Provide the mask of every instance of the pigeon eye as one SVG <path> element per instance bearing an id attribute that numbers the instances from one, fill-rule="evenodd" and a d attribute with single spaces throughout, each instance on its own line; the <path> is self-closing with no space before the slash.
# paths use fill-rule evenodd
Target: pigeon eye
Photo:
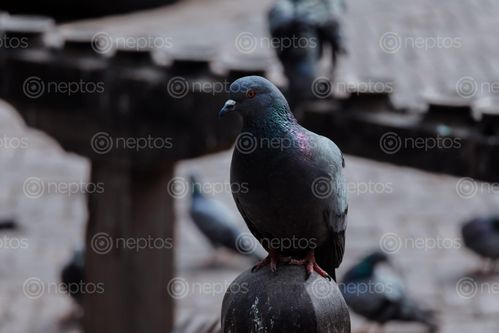
<path id="1" fill-rule="evenodd" d="M 246 96 L 249 98 L 254 98 L 256 96 L 256 92 L 255 91 L 250 89 L 250 91 L 249 89 L 246 93 Z"/>

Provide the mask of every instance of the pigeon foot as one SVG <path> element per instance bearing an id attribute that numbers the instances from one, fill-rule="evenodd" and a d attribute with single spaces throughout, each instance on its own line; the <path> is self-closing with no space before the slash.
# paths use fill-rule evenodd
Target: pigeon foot
<path id="1" fill-rule="evenodd" d="M 272 272 L 276 272 L 277 271 L 277 267 L 280 262 L 287 263 L 290 261 L 289 257 L 283 257 L 277 252 L 273 250 L 270 250 L 269 253 L 266 258 L 259 262 L 252 268 L 252 272 L 255 272 L 266 266 L 270 266 L 270 268 Z"/>
<path id="2" fill-rule="evenodd" d="M 296 265 L 305 266 L 306 270 L 306 279 L 308 279 L 314 271 L 320 275 L 321 276 L 331 281 L 332 279 L 329 274 L 318 265 L 316 261 L 314 252 L 311 250 L 304 259 L 291 259 L 289 263 L 289 264 L 294 265 Z"/>

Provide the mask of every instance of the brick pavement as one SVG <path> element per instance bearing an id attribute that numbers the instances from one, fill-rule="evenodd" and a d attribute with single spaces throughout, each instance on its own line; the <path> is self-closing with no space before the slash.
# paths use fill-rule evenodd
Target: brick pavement
<path id="1" fill-rule="evenodd" d="M 348 10 L 344 19 L 349 55 L 341 59 L 336 84 L 364 83 L 394 80 L 394 103 L 398 108 L 424 108 L 423 96 L 432 93 L 455 96 L 458 90 L 471 99 L 499 93 L 497 78 L 499 49 L 496 42 L 496 32 L 499 28 L 499 2 L 492 0 L 420 0 L 415 2 L 408 0 L 347 0 Z M 165 36 L 169 38 L 169 54 L 188 44 L 212 45 L 216 51 L 215 67 L 231 60 L 253 56 L 260 58 L 268 58 L 271 65 L 271 76 L 278 80 L 283 79 L 273 51 L 266 42 L 267 38 L 266 9 L 272 4 L 272 0 L 254 0 L 250 6 L 227 0 L 202 1 L 201 0 L 182 1 L 178 5 L 123 16 L 91 20 L 65 25 L 64 29 L 82 28 L 106 32 L 120 36 Z M 242 32 L 249 33 L 254 39 L 251 49 L 237 50 L 238 35 Z"/>

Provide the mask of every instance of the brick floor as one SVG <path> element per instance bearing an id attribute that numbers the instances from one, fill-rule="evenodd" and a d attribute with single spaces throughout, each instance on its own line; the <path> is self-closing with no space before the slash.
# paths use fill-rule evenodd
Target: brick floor
<path id="1" fill-rule="evenodd" d="M 494 32 L 498 27 L 499 23 L 495 18 L 499 12 L 499 4 L 494 1 L 481 1 L 466 0 L 457 2 L 451 0 L 435 1 L 431 0 L 413 1 L 404 0 L 400 1 L 388 0 L 373 1 L 365 0 L 353 0 L 349 2 L 349 12 L 346 18 L 347 35 L 351 43 L 351 51 L 345 65 L 349 72 L 353 72 L 358 78 L 391 78 L 395 80 L 394 102 L 400 107 L 420 107 L 421 95 L 426 91 L 438 91 L 455 95 L 459 80 L 465 77 L 471 77 L 477 90 L 476 97 L 497 93 L 494 89 L 488 89 L 489 83 L 496 82 L 498 69 L 494 60 L 499 54 L 499 49 L 494 41 Z M 386 42 L 393 36 L 394 44 Z"/>
<path id="2" fill-rule="evenodd" d="M 0 233 L 0 259 L 3 263 L 0 268 L 0 304 L 0 332 L 57 332 L 57 322 L 67 311 L 71 301 L 54 287 L 54 283 L 58 283 L 60 268 L 69 258 L 73 249 L 81 244 L 86 216 L 86 206 L 83 194 L 68 195 L 54 192 L 46 187 L 42 195 L 38 199 L 36 189 L 31 192 L 24 192 L 24 183 L 31 177 L 46 184 L 50 183 L 79 183 L 86 178 L 88 171 L 88 163 L 82 158 L 75 155 L 65 153 L 53 140 L 40 132 L 25 128 L 17 115 L 0 101 L 0 136 L 2 143 L 0 150 L 1 185 L 0 217 L 5 218 L 14 218 L 18 221 L 19 229 L 15 231 L 5 231 Z M 30 278 L 38 278 L 44 288 L 39 298 L 35 292 L 33 300 L 25 296 L 23 285 Z"/>
<path id="3" fill-rule="evenodd" d="M 364 83 L 385 80 L 394 80 L 394 103 L 397 107 L 421 109 L 425 105 L 422 97 L 430 92 L 455 96 L 464 83 L 470 83 L 471 91 L 467 96 L 474 98 L 499 93 L 497 80 L 499 48 L 496 41 L 496 32 L 499 28 L 499 2 L 492 0 L 421 0 L 417 1 L 403 0 L 347 0 L 348 10 L 343 18 L 349 52 L 348 56 L 341 59 L 337 79 L 339 84 L 356 82 Z M 267 36 L 266 9 L 272 4 L 272 0 L 256 0 L 249 6 L 228 0 L 214 0 L 209 2 L 197 0 L 181 2 L 177 5 L 123 16 L 84 21 L 65 25 L 65 29 L 82 28 L 108 32 L 123 36 L 151 35 L 168 37 L 170 42 L 168 53 L 189 44 L 212 45 L 217 52 L 215 63 L 219 65 L 238 58 L 258 57 L 269 58 L 273 78 L 280 79 L 279 68 L 273 52 L 265 41 Z M 252 53 L 244 54 L 236 49 L 237 36 L 242 32 L 251 33 L 257 42 Z M 208 32 L 200 35 L 199 30 Z"/>

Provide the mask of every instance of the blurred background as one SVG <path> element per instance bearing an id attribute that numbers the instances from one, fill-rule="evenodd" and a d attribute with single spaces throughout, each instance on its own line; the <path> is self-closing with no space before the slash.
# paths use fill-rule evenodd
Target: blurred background
<path id="1" fill-rule="evenodd" d="M 237 117 L 220 120 L 216 117 L 226 98 L 230 83 L 242 75 L 265 75 L 283 90 L 297 118 L 306 128 L 333 139 L 345 154 L 349 207 L 345 258 L 337 274 L 340 280 L 350 268 L 372 251 L 382 250 L 390 257 L 397 275 L 412 299 L 424 308 L 435 310 L 440 332 L 499 331 L 498 222 L 499 208 L 499 69 L 496 61 L 499 51 L 495 41 L 498 24 L 499 4 L 491 0 L 406 0 L 287 1 L 165 0 L 113 2 L 3 1 L 0 5 L 0 173 L 0 332 L 153 332 L 218 332 L 223 297 L 230 283 L 242 272 L 252 267 L 265 252 L 250 234 L 232 199 L 229 174 L 232 149 L 242 123 Z M 424 332 L 427 328 L 417 323 L 389 322 L 384 332 Z M 351 310 L 352 332 L 360 332 L 367 318 Z M 198 203 L 192 198 L 196 185 L 205 201 Z M 477 222 L 466 230 L 464 223 Z"/>

